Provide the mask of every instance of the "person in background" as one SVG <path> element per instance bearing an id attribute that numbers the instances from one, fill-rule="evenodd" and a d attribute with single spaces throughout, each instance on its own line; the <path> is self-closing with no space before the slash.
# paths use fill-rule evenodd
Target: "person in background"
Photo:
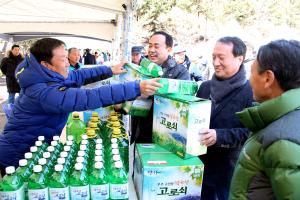
<path id="1" fill-rule="evenodd" d="M 141 46 L 133 46 L 131 49 L 131 55 L 132 63 L 139 65 L 141 60 L 142 60 L 143 56 L 144 57 L 142 53 L 143 47 Z"/>
<path id="2" fill-rule="evenodd" d="M 250 85 L 246 78 L 246 73 L 243 63 L 246 53 L 246 46 L 240 38 L 234 37 L 223 37 L 218 40 L 215 45 L 212 56 L 213 58 L 214 74 L 211 80 L 202 83 L 197 93 L 197 97 L 210 99 L 212 103 L 210 123 L 209 129 L 204 129 L 199 133 L 200 141 L 203 145 L 207 146 L 207 154 L 199 156 L 204 164 L 204 174 L 201 198 L 203 200 L 227 200 L 229 193 L 230 183 L 235 165 L 239 154 L 244 143 L 247 139 L 249 135 L 249 130 L 242 125 L 234 113 L 241 111 L 245 108 L 252 106 L 253 99 Z"/>
<path id="3" fill-rule="evenodd" d="M 199 69 L 196 68 L 199 67 L 192 63 L 191 62 L 189 58 L 186 54 L 186 51 L 182 46 L 178 45 L 174 47 L 174 59 L 176 60 L 177 64 L 181 64 L 185 66 L 188 70 L 190 74 L 190 78 L 191 80 L 195 80 L 196 82 L 200 81 L 204 80 L 203 79 L 200 73 Z"/>
<path id="4" fill-rule="evenodd" d="M 2 59 L 0 66 L 1 70 L 6 77 L 6 82 L 8 94 L 8 103 L 13 104 L 14 104 L 15 100 L 15 97 L 16 93 L 20 93 L 20 87 L 15 77 L 15 71 L 18 65 L 23 59 L 22 55 L 20 53 L 20 49 L 19 45 L 14 44 L 11 49 L 8 53 L 8 56 Z"/>
<path id="5" fill-rule="evenodd" d="M 237 162 L 231 184 L 229 199 L 235 200 L 246 199 L 254 200 L 261 199 L 267 200 L 274 199 L 299 199 L 300 195 L 300 164 L 299 160 L 300 150 L 300 100 L 300 41 L 276 40 L 260 47 L 256 59 L 251 66 L 250 85 L 251 83 L 254 98 L 259 104 L 254 107 L 245 109 L 237 114 L 242 123 L 251 130 L 251 135 L 245 144 Z"/>
<path id="6" fill-rule="evenodd" d="M 96 62 L 96 64 L 103 64 L 104 63 L 103 54 L 102 53 L 100 54 L 96 51 L 94 54 Z"/>
<path id="7" fill-rule="evenodd" d="M 96 64 L 95 56 L 90 53 L 90 49 L 87 48 L 85 52 L 84 59 L 84 65 L 92 65 Z"/>
<path id="8" fill-rule="evenodd" d="M 0 168 L 3 173 L 6 166 L 18 166 L 18 162 L 30 148 L 40 135 L 45 136 L 45 141 L 49 143 L 55 135 L 60 135 L 62 130 L 66 123 L 69 113 L 76 111 L 82 111 L 111 105 L 134 99 L 141 95 L 146 96 L 153 95 L 157 89 L 162 86 L 157 81 L 159 79 L 152 79 L 141 81 L 136 81 L 119 84 L 107 85 L 92 89 L 87 89 L 79 88 L 89 79 L 99 80 L 103 77 L 109 77 L 125 72 L 122 63 L 109 67 L 103 66 L 69 71 L 68 55 L 66 50 L 64 42 L 53 38 L 45 38 L 36 41 L 30 49 L 30 56 L 20 63 L 16 71 L 16 77 L 21 87 L 21 92 L 13 108 L 12 115 L 8 120 L 4 129 L 3 134 L 0 134 Z"/>
<path id="9" fill-rule="evenodd" d="M 153 33 L 149 40 L 148 57 L 149 60 L 161 66 L 163 70 L 162 78 L 177 79 L 186 80 L 190 80 L 189 73 L 185 66 L 176 63 L 175 59 L 171 55 L 173 44 L 173 40 L 172 36 L 167 33 L 162 31 L 157 32 Z M 152 106 L 147 117 L 134 117 L 132 120 L 132 126 L 131 131 L 132 129 L 131 143 L 135 142 L 138 143 L 147 143 L 152 142 L 152 135 L 153 113 L 153 103 Z"/>
<path id="10" fill-rule="evenodd" d="M 70 64 L 69 69 L 70 70 L 77 70 L 81 68 L 82 66 L 82 64 L 80 62 L 80 53 L 79 49 L 78 49 L 74 47 L 68 49 L 68 59 Z"/>

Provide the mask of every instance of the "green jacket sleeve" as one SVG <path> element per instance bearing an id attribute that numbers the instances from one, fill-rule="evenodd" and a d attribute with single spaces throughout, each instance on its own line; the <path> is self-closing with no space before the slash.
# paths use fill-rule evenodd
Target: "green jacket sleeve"
<path id="1" fill-rule="evenodd" d="M 299 157 L 300 153 L 300 145 L 288 140 L 278 140 L 271 145 L 266 149 L 263 157 L 263 161 L 266 173 L 269 178 L 273 191 L 275 195 L 277 200 L 286 199 L 299 199 L 300 195 L 300 161 Z"/>

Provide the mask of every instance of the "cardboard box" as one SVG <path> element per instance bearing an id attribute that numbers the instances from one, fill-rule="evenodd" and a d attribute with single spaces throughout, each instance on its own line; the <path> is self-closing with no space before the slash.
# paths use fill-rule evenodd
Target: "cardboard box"
<path id="1" fill-rule="evenodd" d="M 184 160 L 155 144 L 137 144 L 135 156 L 134 175 L 134 183 L 139 199 L 144 200 L 179 200 L 183 199 L 196 200 L 200 200 L 204 166 L 198 157 L 196 157 L 186 160 Z"/>
<path id="2" fill-rule="evenodd" d="M 211 109 L 211 101 L 198 98 L 194 96 L 170 94 L 166 96 L 160 95 L 154 95 L 154 100 L 153 132 L 153 142 L 158 144 L 168 150 L 185 159 L 195 156 L 205 154 L 207 150 L 206 146 L 202 145 L 199 140 L 199 131 L 204 128 L 209 128 Z"/>

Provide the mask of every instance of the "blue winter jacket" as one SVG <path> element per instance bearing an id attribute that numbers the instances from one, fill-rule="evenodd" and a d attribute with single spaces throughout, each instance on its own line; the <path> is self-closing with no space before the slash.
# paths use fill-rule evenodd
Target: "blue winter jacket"
<path id="1" fill-rule="evenodd" d="M 132 100 L 141 95 L 140 92 L 139 82 L 130 82 L 122 84 L 108 85 L 93 89 L 82 89 L 80 88 L 84 83 L 102 76 L 111 77 L 112 73 L 111 69 L 104 66 L 86 69 L 81 69 L 74 71 L 70 71 L 66 79 L 61 75 L 48 69 L 37 62 L 33 55 L 29 56 L 18 67 L 16 71 L 16 76 L 21 88 L 20 97 L 16 100 L 11 116 L 8 120 L 3 132 L 0 136 L 0 166 L 4 167 L 10 165 L 18 166 L 18 160 L 23 158 L 24 153 L 28 151 L 40 135 L 44 135 L 47 142 L 51 142 L 53 135 L 60 135 L 63 128 L 67 120 L 69 113 L 73 111 L 82 111 L 106 106 L 123 102 L 127 100 Z"/>

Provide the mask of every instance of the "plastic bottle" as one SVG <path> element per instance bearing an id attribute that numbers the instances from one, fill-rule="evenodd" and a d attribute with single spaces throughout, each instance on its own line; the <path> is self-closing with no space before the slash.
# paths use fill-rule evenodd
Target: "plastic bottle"
<path id="1" fill-rule="evenodd" d="M 68 181 L 66 175 L 62 173 L 63 167 L 63 165 L 57 164 L 59 165 L 55 165 L 55 171 L 50 178 L 49 181 L 48 185 L 49 189 L 49 194 L 50 200 L 59 200 L 64 199 L 68 200 L 70 197 L 69 192 Z"/>
<path id="2" fill-rule="evenodd" d="M 70 189 L 70 195 L 72 200 L 78 199 L 83 200 L 89 200 L 90 198 L 89 186 L 88 182 L 88 178 L 85 172 L 83 172 L 83 167 L 82 163 L 76 163 L 75 165 L 75 169 L 72 174 L 71 174 L 69 183 Z"/>
<path id="3" fill-rule="evenodd" d="M 42 155 L 42 153 L 38 152 L 38 148 L 35 146 L 31 146 L 30 149 L 31 154 L 32 153 L 33 161 L 35 164 L 39 161 L 38 160 Z"/>
<path id="4" fill-rule="evenodd" d="M 140 71 L 144 74 L 148 76 L 155 77 L 159 77 L 163 75 L 162 67 L 153 62 L 146 58 L 143 58 L 140 63 Z"/>
<path id="5" fill-rule="evenodd" d="M 158 82 L 162 84 L 163 86 L 156 91 L 156 93 L 161 94 L 165 94 L 174 93 L 184 95 L 195 95 L 198 90 L 198 86 L 197 82 L 193 81 L 182 80 L 174 79 L 160 78 Z"/>
<path id="6" fill-rule="evenodd" d="M 29 200 L 34 200 L 39 199 L 48 200 L 49 198 L 48 193 L 47 180 L 43 173 L 42 172 L 42 166 L 40 165 L 35 165 L 33 169 L 33 173 L 34 172 L 29 178 L 28 183 L 28 196 Z"/>
<path id="7" fill-rule="evenodd" d="M 83 121 L 80 120 L 79 115 L 78 113 L 73 113 L 73 120 L 68 124 L 66 128 L 66 132 L 67 136 L 72 135 L 73 135 L 75 142 L 79 144 L 81 140 L 81 135 L 85 133 L 85 129 L 86 127 Z"/>
<path id="8" fill-rule="evenodd" d="M 0 184 L 0 199 L 3 200 L 24 200 L 25 198 L 24 185 L 21 176 L 16 173 L 15 172 L 15 167 L 11 166 L 5 168 L 6 175 L 3 178 L 2 182 Z"/>
<path id="9" fill-rule="evenodd" d="M 48 144 L 45 140 L 45 137 L 43 136 L 38 136 L 38 141 L 41 141 L 42 142 L 42 146 L 40 147 L 44 150 L 42 151 L 46 151 L 47 146 L 48 148 Z"/>
<path id="10" fill-rule="evenodd" d="M 126 134 L 121 134 L 120 131 L 121 130 L 115 129 L 113 131 L 113 137 L 116 135 L 121 135 L 117 138 L 112 138 L 111 140 L 113 141 L 117 140 L 117 142 L 119 149 L 121 158 L 124 164 L 124 167 L 128 173 L 129 169 L 129 142 Z"/>
<path id="11" fill-rule="evenodd" d="M 24 158 L 26 159 L 28 164 L 28 169 L 29 167 L 30 171 L 32 171 L 35 164 L 33 158 L 33 156 L 31 152 L 28 152 L 24 154 Z"/>
<path id="12" fill-rule="evenodd" d="M 128 198 L 128 179 L 127 174 L 125 171 L 123 167 L 122 162 L 118 161 L 114 163 L 114 167 L 112 169 L 109 177 L 110 189 L 110 199 L 115 200 L 115 199 L 122 200 L 127 200 Z"/>
<path id="13" fill-rule="evenodd" d="M 109 199 L 109 185 L 107 176 L 104 169 L 103 164 L 102 162 L 97 162 L 94 164 L 94 168 L 89 177 L 90 191 L 91 195 L 91 199 L 96 200 L 100 200 Z"/>
<path id="14" fill-rule="evenodd" d="M 42 166 L 42 174 L 46 177 L 48 177 L 52 172 L 51 170 L 47 164 L 47 160 L 44 158 L 40 158 L 38 162 L 38 164 Z"/>
<path id="15" fill-rule="evenodd" d="M 30 176 L 32 173 L 29 167 L 28 168 L 28 163 L 26 159 L 22 159 L 20 160 L 19 161 L 19 166 L 16 171 L 16 174 L 22 178 L 24 185 L 24 191 L 27 192 L 28 190 L 28 180 Z"/>

